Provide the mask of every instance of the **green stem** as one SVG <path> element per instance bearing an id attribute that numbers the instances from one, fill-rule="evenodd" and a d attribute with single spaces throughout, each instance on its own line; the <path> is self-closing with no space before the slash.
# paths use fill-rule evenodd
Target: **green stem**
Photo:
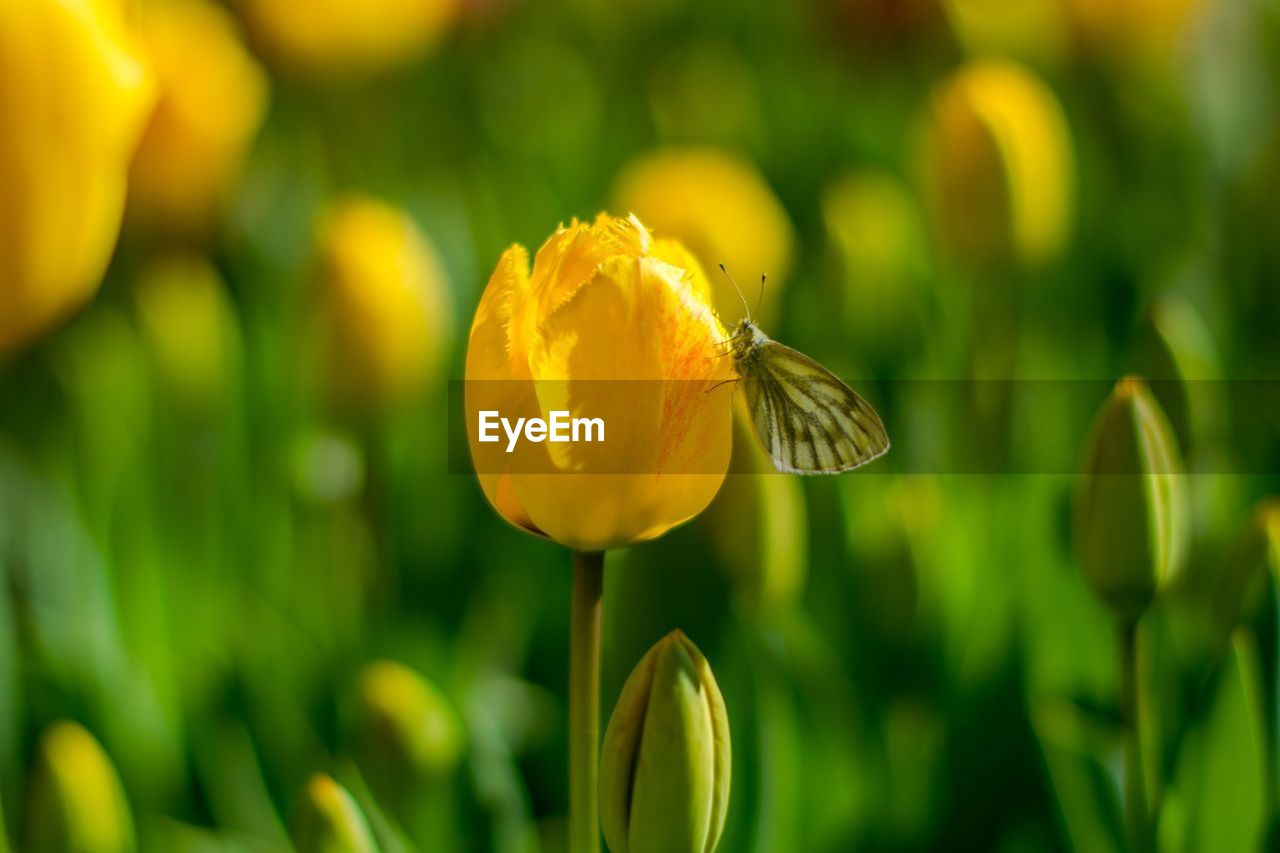
<path id="1" fill-rule="evenodd" d="M 570 853 L 599 853 L 598 788 L 600 647 L 600 629 L 604 558 L 604 552 L 573 553 L 573 582 L 571 628 L 569 709 Z"/>
<path id="2" fill-rule="evenodd" d="M 1133 853 L 1147 853 L 1151 848 L 1149 841 L 1149 822 L 1142 740 L 1139 722 L 1137 663 L 1137 619 L 1124 622 L 1120 627 L 1119 648 L 1121 668 L 1121 707 L 1124 726 L 1125 756 L 1125 815 L 1130 847 Z"/>

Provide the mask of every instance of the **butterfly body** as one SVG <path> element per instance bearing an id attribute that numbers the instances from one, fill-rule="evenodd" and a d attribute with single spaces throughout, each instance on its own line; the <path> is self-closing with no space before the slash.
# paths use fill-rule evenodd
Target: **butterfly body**
<path id="1" fill-rule="evenodd" d="M 873 408 L 835 375 L 809 357 L 771 339 L 748 318 L 739 322 L 728 342 L 735 371 L 742 380 L 754 429 L 778 470 L 790 473 L 835 473 L 859 467 L 888 452 L 890 444 L 885 428 Z"/>

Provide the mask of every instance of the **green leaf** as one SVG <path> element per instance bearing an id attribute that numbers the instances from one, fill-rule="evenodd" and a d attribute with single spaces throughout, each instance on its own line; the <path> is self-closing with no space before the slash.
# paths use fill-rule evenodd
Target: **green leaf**
<path id="1" fill-rule="evenodd" d="M 1119 730 L 1089 715 L 1073 703 L 1065 700 L 1042 700 L 1033 710 L 1033 721 L 1060 816 L 1073 849 L 1081 851 L 1119 851 L 1123 849 L 1124 832 L 1118 781 L 1107 756 L 1119 755 L 1121 736 Z"/>
<path id="2" fill-rule="evenodd" d="M 1253 637 L 1238 631 L 1203 715 L 1192 724 L 1179 754 L 1173 781 L 1168 788 L 1159 825 L 1160 849 L 1171 851 L 1231 850 L 1256 850 L 1262 838 L 1267 813 L 1265 794 L 1265 746 L 1256 650 Z"/>

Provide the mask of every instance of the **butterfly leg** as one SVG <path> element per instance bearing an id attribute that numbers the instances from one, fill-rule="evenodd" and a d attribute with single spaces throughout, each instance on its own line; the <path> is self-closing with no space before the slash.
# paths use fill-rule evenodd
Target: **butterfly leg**
<path id="1" fill-rule="evenodd" d="M 718 382 L 706 391 L 705 393 L 710 393 L 723 385 L 730 383 L 735 383 L 741 381 L 741 377 L 736 377 L 734 378 L 726 379 Z"/>

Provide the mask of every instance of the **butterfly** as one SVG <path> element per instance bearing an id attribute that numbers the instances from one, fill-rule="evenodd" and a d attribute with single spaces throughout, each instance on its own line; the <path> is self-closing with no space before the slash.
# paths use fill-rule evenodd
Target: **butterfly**
<path id="1" fill-rule="evenodd" d="M 754 429 L 778 470 L 787 473 L 835 473 L 855 469 L 887 453 L 891 443 L 878 413 L 844 382 L 819 363 L 796 350 L 770 339 L 750 318 L 749 308 L 747 318 L 740 321 L 727 342 L 735 371 L 742 380 Z"/>

